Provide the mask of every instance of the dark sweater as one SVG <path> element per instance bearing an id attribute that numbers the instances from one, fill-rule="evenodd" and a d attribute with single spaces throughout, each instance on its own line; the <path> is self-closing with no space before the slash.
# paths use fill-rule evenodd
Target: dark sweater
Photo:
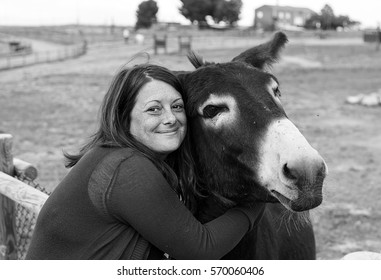
<path id="1" fill-rule="evenodd" d="M 109 259 L 162 258 L 161 251 L 165 252 L 175 259 L 218 259 L 235 247 L 254 221 L 256 217 L 238 208 L 230 210 L 220 217 L 206 224 L 201 224 L 183 204 L 153 163 L 138 153 L 130 149 L 95 148 L 86 154 L 71 170 L 50 196 L 40 212 L 26 259 Z"/>

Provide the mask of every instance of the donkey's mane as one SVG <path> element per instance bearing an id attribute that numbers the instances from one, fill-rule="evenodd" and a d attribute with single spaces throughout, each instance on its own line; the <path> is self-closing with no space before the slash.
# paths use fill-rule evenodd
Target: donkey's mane
<path id="1" fill-rule="evenodd" d="M 206 61 L 205 61 L 203 57 L 197 53 L 193 51 L 189 51 L 187 55 L 188 58 L 191 63 L 196 69 L 202 66 L 212 64 L 214 64 Z"/>

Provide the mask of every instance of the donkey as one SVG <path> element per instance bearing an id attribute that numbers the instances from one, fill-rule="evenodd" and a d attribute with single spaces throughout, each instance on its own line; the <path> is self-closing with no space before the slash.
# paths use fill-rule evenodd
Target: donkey
<path id="1" fill-rule="evenodd" d="M 236 205 L 247 205 L 260 202 L 266 202 L 262 218 L 257 226 L 243 238 L 235 248 L 223 258 L 227 259 L 316 259 L 314 232 L 311 223 L 302 223 L 284 222 L 285 212 L 289 212 L 289 221 L 299 220 L 297 212 L 301 212 L 308 218 L 308 210 L 318 206 L 322 201 L 322 188 L 327 169 L 325 162 L 316 150 L 312 148 L 300 132 L 288 118 L 281 104 L 280 96 L 279 81 L 269 70 L 272 64 L 277 61 L 280 51 L 288 41 L 285 33 L 277 32 L 270 41 L 245 51 L 228 63 L 212 63 L 204 61 L 202 57 L 192 52 L 188 56 L 196 71 L 177 73 L 184 87 L 189 126 L 196 162 L 198 175 L 202 183 L 197 192 L 198 209 L 196 215 L 201 222 L 207 222 L 224 213 L 227 209 Z"/>

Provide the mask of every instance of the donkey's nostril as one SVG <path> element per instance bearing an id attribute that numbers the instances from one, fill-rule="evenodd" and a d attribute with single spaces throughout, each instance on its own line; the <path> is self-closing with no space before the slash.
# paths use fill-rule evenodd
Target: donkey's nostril
<path id="1" fill-rule="evenodd" d="M 283 174 L 284 174 L 286 178 L 293 180 L 297 180 L 298 178 L 298 173 L 294 170 L 288 167 L 286 162 L 286 164 L 284 164 L 283 169 Z"/>

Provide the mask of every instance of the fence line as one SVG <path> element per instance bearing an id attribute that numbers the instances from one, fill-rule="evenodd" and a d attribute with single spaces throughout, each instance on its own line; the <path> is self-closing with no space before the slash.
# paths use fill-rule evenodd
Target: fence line
<path id="1" fill-rule="evenodd" d="M 231 36 L 219 37 L 218 36 L 212 37 L 203 37 L 199 36 L 193 37 L 189 36 L 191 41 L 188 48 L 197 51 L 224 49 L 235 48 L 247 48 L 252 47 L 261 43 L 265 42 L 268 38 L 260 36 L 252 37 L 235 37 Z M 158 50 L 158 53 L 177 54 L 182 53 L 179 44 L 179 37 L 166 37 L 166 46 L 167 52 L 162 48 Z M 144 46 L 152 46 L 152 50 L 154 50 L 155 42 L 153 38 L 148 38 L 145 42 Z"/>
<path id="2" fill-rule="evenodd" d="M 82 43 L 74 45 L 69 45 L 61 47 L 58 50 L 24 53 L 16 56 L 16 55 L 0 57 L 0 71 L 5 70 L 38 64 L 59 61 L 68 59 L 78 57 L 86 53 L 87 49 L 87 45 L 86 41 L 82 42 Z"/>

